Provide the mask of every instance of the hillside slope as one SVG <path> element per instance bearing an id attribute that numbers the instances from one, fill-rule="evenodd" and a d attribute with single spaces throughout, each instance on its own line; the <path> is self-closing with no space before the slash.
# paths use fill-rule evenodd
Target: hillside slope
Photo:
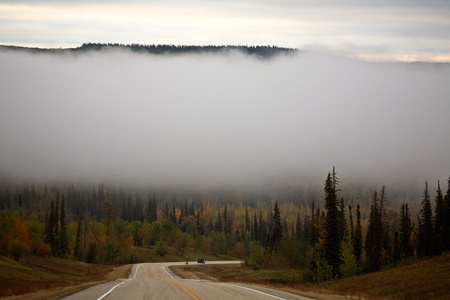
<path id="1" fill-rule="evenodd" d="M 20 263 L 6 257 L 0 255 L 0 298 L 16 295 L 21 295 L 46 290 L 52 290 L 51 296 L 66 292 L 65 287 L 96 283 L 107 280 L 114 280 L 110 276 L 115 268 L 111 266 L 95 265 L 76 261 L 53 258 L 46 258 L 30 256 L 22 258 Z M 126 275 L 128 267 L 119 267 L 121 271 L 114 275 L 120 278 Z"/>
<path id="2" fill-rule="evenodd" d="M 372 299 L 383 298 L 406 299 L 448 299 L 450 294 L 450 252 L 431 259 L 418 261 L 410 264 L 384 270 L 374 273 L 360 275 L 322 283 L 315 285 L 321 287 L 345 295 L 353 295 Z"/>

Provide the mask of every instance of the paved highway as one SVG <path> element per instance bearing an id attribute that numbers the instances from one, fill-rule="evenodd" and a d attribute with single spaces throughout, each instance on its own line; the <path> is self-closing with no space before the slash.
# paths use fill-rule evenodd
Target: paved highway
<path id="1" fill-rule="evenodd" d="M 94 286 L 63 298 L 69 300 L 84 300 L 95 299 L 99 300 L 124 299 L 172 299 L 201 300 L 212 299 L 216 300 L 235 299 L 301 299 L 305 300 L 310 298 L 303 297 L 285 292 L 266 288 L 250 286 L 232 283 L 220 283 L 203 280 L 182 279 L 169 270 L 168 266 L 175 265 L 183 265 L 186 263 L 145 263 L 134 265 L 128 278 Z M 235 264 L 240 262 L 228 262 L 219 261 L 215 262 L 207 262 L 207 264 Z M 195 262 L 188 262 L 191 264 L 198 264 Z"/>

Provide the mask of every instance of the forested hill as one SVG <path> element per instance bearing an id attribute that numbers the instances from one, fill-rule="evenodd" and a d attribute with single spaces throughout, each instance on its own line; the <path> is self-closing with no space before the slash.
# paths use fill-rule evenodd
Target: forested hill
<path id="1" fill-rule="evenodd" d="M 184 45 L 152 45 L 130 44 L 125 45 L 116 43 L 84 43 L 82 46 L 74 48 L 34 48 L 14 46 L 0 45 L 0 50 L 9 50 L 24 51 L 32 53 L 82 53 L 94 51 L 109 50 L 127 50 L 138 53 L 159 54 L 189 54 L 212 53 L 216 53 L 225 51 L 239 51 L 248 55 L 253 55 L 262 58 L 270 58 L 280 54 L 289 54 L 297 52 L 297 49 L 272 46 L 235 46 L 231 45 L 225 46 L 218 46 L 210 45 L 206 46 Z"/>

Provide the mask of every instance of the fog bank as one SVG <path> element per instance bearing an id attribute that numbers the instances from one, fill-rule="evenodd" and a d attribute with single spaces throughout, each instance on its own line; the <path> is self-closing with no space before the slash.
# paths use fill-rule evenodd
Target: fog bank
<path id="1" fill-rule="evenodd" d="M 238 54 L 163 56 L 141 55 L 124 52 L 108 52 L 75 56 L 67 55 L 35 55 L 4 51 L 0 56 L 0 142 L 0 173 L 18 178 L 46 180 L 94 180 L 141 184 L 159 183 L 196 184 L 234 184 L 287 174 L 309 174 L 324 177 L 334 164 L 341 176 L 349 178 L 372 177 L 391 179 L 407 178 L 428 180 L 447 179 L 450 174 L 450 99 L 450 64 L 432 64 L 370 63 L 310 53 L 279 57 L 266 61 Z"/>

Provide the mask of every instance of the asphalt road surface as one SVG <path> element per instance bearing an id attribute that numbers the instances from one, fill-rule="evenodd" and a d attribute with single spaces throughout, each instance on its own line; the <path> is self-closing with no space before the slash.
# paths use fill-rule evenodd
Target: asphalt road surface
<path id="1" fill-rule="evenodd" d="M 145 263 L 134 265 L 128 278 L 114 281 L 94 286 L 63 298 L 69 300 L 83 300 L 98 299 L 96 300 L 127 299 L 169 299 L 204 300 L 208 299 L 219 300 L 231 299 L 235 300 L 242 299 L 261 299 L 265 300 L 284 299 L 310 299 L 297 295 L 272 289 L 231 283 L 221 283 L 204 280 L 182 279 L 169 270 L 168 266 L 175 265 L 183 265 L 186 263 Z M 205 262 L 208 264 L 235 264 L 240 262 L 230 262 L 219 261 L 215 262 Z M 189 264 L 198 264 L 195 262 L 189 262 Z"/>

